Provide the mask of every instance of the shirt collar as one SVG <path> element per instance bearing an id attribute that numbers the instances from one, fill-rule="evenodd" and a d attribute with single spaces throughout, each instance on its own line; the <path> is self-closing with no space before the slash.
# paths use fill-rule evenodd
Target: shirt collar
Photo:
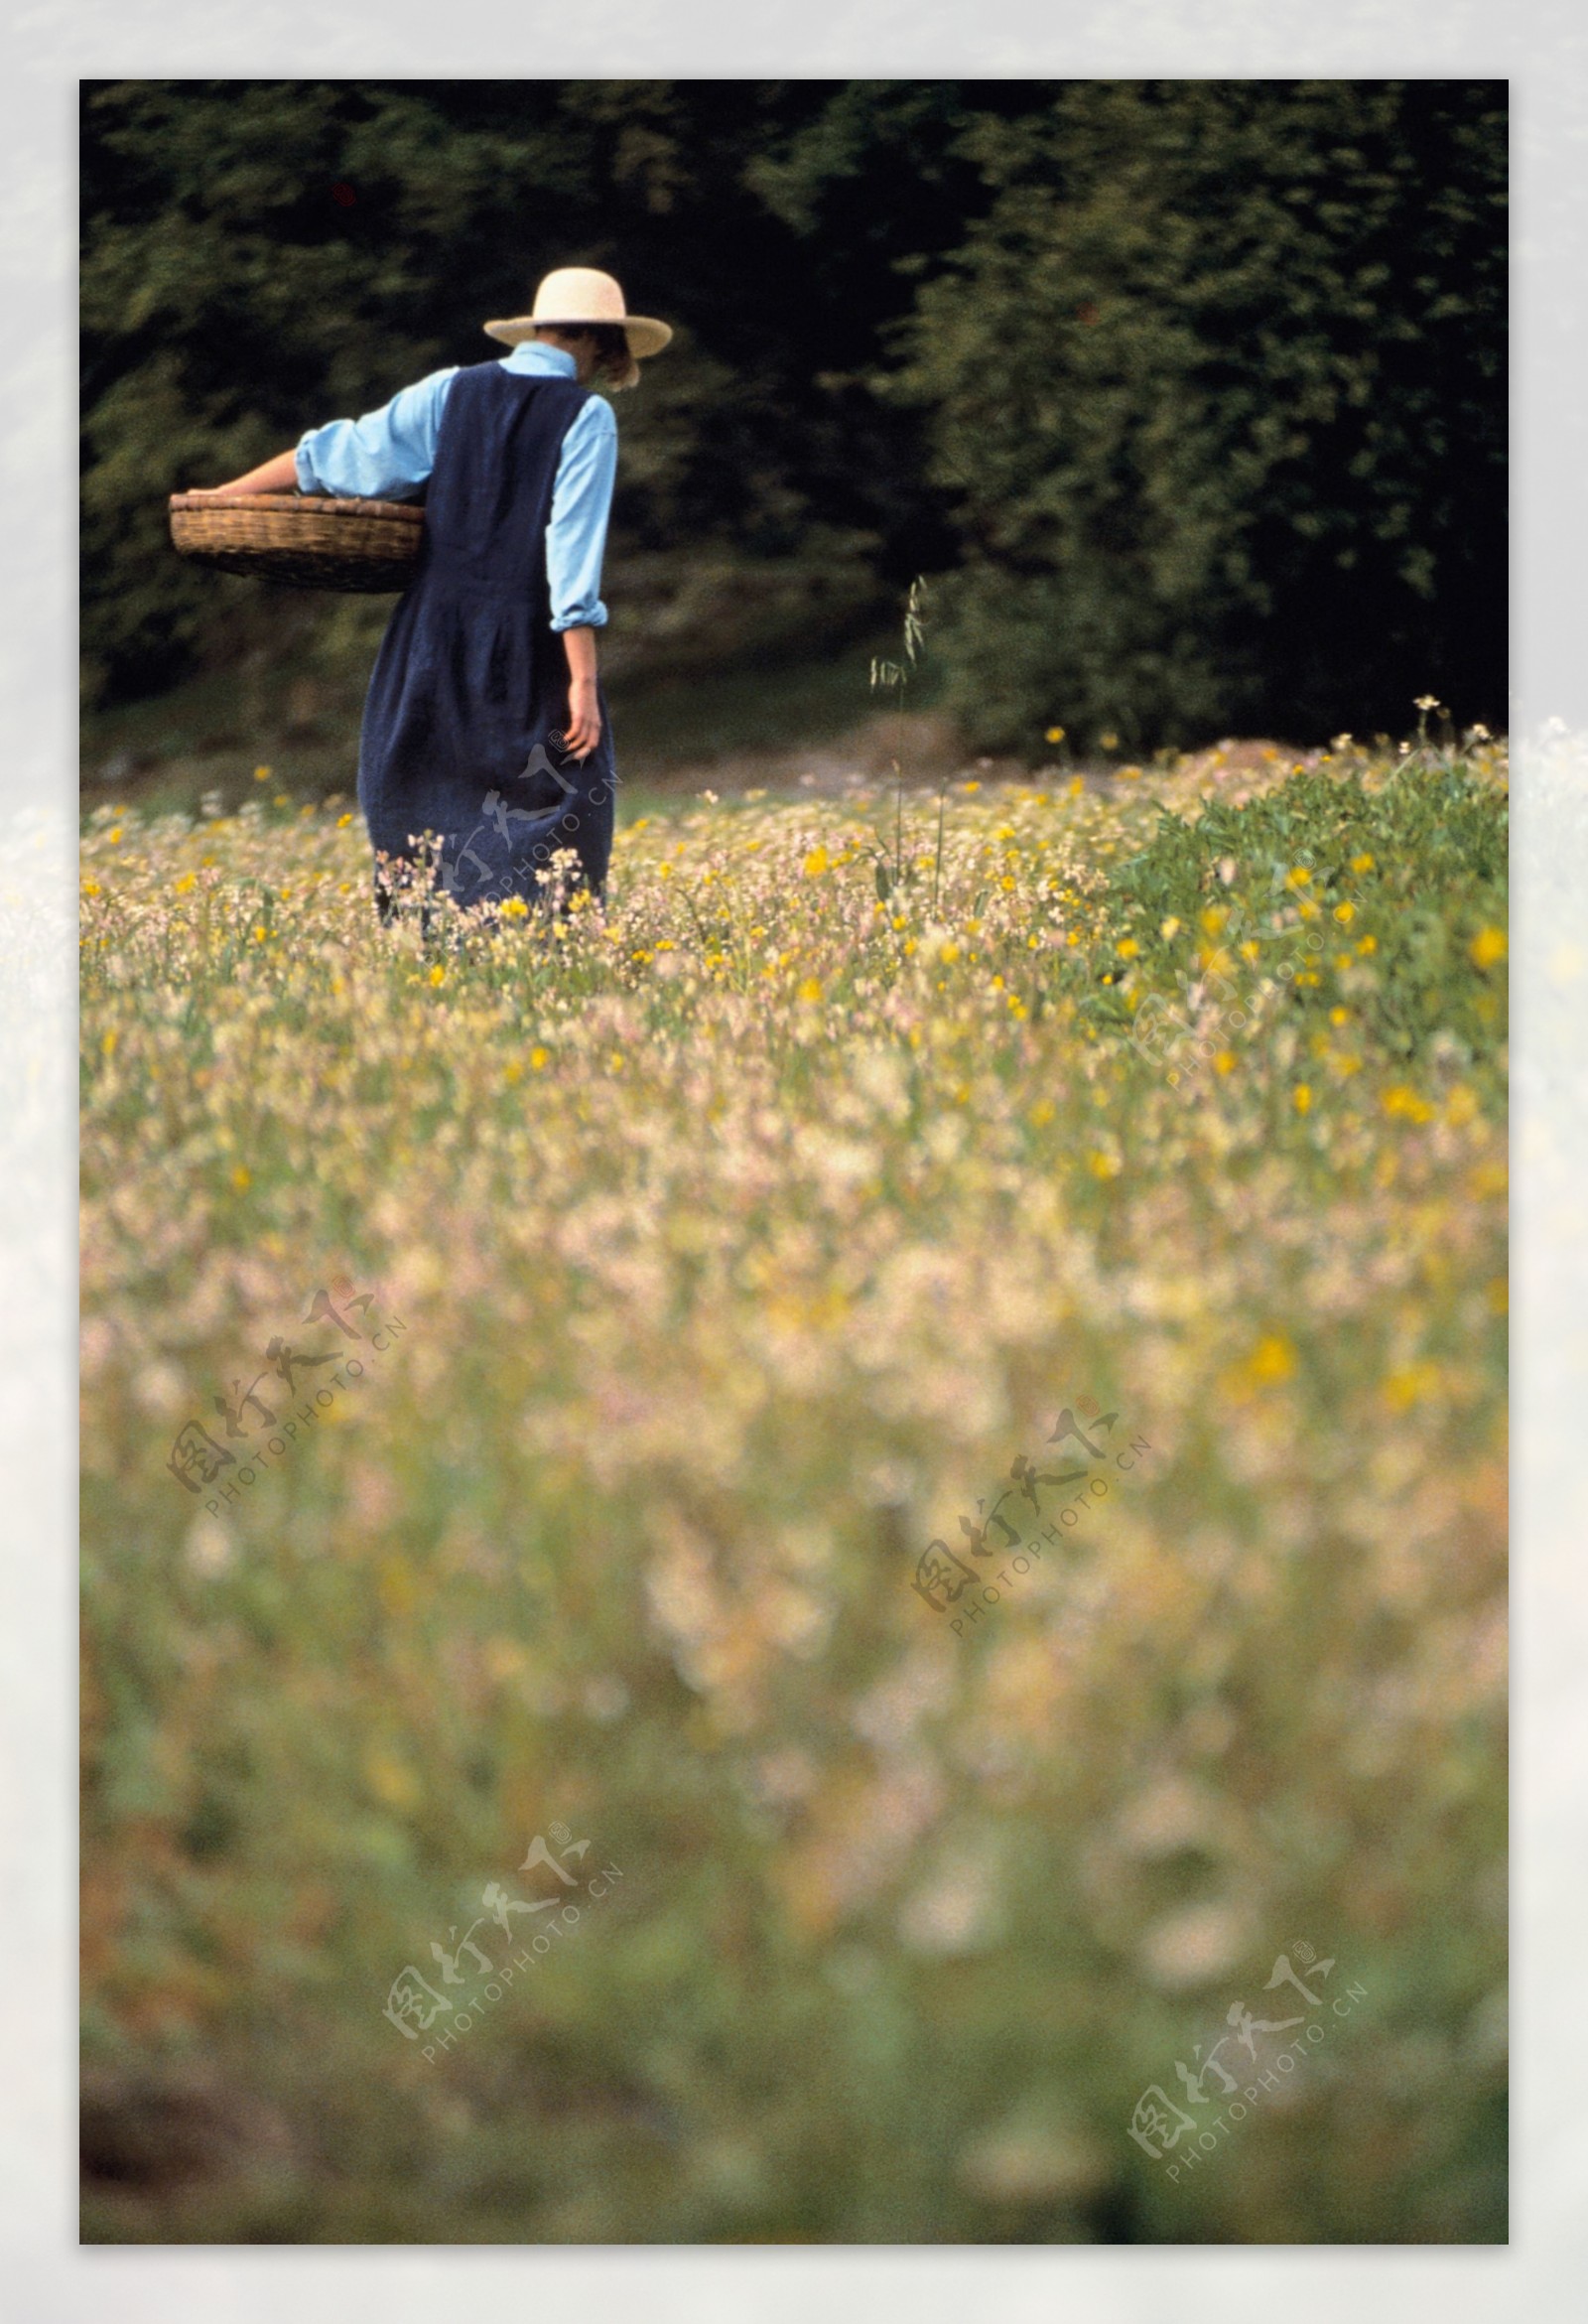
<path id="1" fill-rule="evenodd" d="M 577 376 L 577 363 L 574 354 L 547 342 L 528 341 L 517 343 L 501 360 L 503 367 L 518 373 L 540 373 L 573 378 Z"/>

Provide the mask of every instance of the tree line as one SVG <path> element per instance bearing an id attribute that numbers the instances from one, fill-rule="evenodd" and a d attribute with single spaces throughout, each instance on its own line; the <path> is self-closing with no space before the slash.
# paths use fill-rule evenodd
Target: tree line
<path id="1" fill-rule="evenodd" d="M 1404 727 L 1419 692 L 1499 728 L 1506 716 L 1507 91 L 1489 81 L 154 81 L 85 83 L 82 95 L 83 669 L 90 706 L 157 692 L 271 630 L 283 593 L 188 569 L 168 550 L 165 494 L 239 472 L 325 419 L 365 411 L 437 365 L 490 358 L 485 317 L 525 311 L 537 277 L 563 263 L 604 266 L 678 337 L 617 406 L 622 453 L 607 563 L 608 668 L 687 670 L 820 650 L 926 576 L 945 699 L 976 746 L 1040 756 L 1049 729 L 1138 752 L 1244 728 L 1297 739 Z"/>

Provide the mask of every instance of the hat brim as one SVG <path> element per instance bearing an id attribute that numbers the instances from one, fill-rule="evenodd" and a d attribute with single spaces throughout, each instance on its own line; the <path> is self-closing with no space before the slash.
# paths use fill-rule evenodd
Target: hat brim
<path id="1" fill-rule="evenodd" d="M 521 317 L 514 319 L 489 321 L 483 327 L 487 335 L 510 346 L 528 341 L 539 328 L 578 329 L 584 327 L 598 327 L 613 321 L 608 318 L 543 318 Z M 624 332 L 631 354 L 638 358 L 659 352 L 673 338 L 673 328 L 656 319 L 637 316 L 625 316 L 617 321 L 617 327 Z"/>

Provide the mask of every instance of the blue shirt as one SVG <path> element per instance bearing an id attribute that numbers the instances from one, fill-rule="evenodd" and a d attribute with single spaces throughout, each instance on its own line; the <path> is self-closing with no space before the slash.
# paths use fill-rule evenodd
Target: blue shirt
<path id="1" fill-rule="evenodd" d="M 298 487 L 306 493 L 402 499 L 431 476 L 447 393 L 461 366 L 449 366 L 400 391 L 386 406 L 357 420 L 337 420 L 305 432 L 295 451 Z M 600 573 L 616 466 L 616 423 L 611 404 L 593 393 L 570 425 L 562 442 L 547 532 L 547 570 L 554 630 L 605 624 L 608 613 L 599 598 Z M 500 360 L 512 373 L 577 377 L 575 356 L 545 342 L 525 342 Z"/>

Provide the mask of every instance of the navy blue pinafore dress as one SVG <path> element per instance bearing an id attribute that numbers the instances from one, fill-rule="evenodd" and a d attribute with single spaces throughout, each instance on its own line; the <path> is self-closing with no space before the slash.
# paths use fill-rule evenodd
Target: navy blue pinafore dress
<path id="1" fill-rule="evenodd" d="M 415 578 L 394 609 L 371 675 L 361 729 L 357 792 L 373 849 L 398 861 L 376 871 L 376 905 L 389 918 L 396 887 L 417 882 L 443 889 L 462 907 L 546 900 L 547 885 L 536 880 L 560 848 L 577 852 L 579 882 L 601 893 L 610 857 L 615 779 L 609 713 L 597 679 L 601 739 L 583 761 L 567 754 L 568 667 L 561 635 L 552 629 L 545 539 L 562 440 L 591 392 L 569 379 L 511 373 L 491 359 L 459 371 L 448 390 L 427 493 L 424 537 Z"/>

